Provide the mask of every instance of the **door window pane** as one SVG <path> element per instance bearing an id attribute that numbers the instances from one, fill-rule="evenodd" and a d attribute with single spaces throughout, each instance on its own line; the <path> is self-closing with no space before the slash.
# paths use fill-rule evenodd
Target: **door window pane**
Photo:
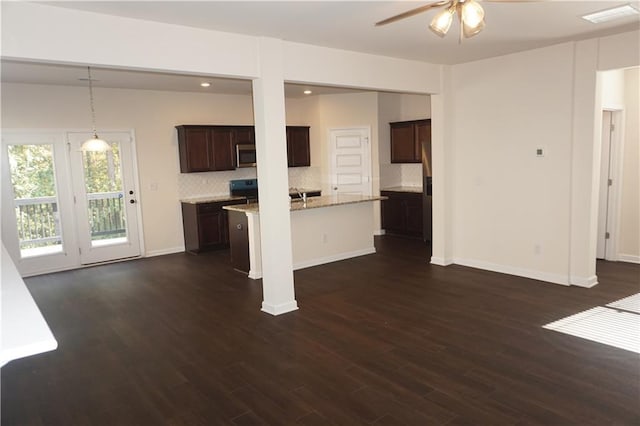
<path id="1" fill-rule="evenodd" d="M 116 142 L 110 142 L 111 150 L 104 152 L 94 152 L 88 151 L 83 153 L 83 160 L 84 176 L 91 235 L 91 243 L 93 247 L 119 243 L 127 241 L 126 220 L 122 179 L 120 152 L 120 145 Z"/>
<path id="2" fill-rule="evenodd" d="M 54 167 L 53 146 L 49 144 L 39 145 L 25 145 L 8 145 L 8 154 L 13 192 L 20 252 L 22 258 L 62 252 L 63 248 Z"/>

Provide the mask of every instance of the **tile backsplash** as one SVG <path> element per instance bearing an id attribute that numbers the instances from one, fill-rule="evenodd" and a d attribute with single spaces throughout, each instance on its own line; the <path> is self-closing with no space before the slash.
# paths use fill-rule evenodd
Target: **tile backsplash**
<path id="1" fill-rule="evenodd" d="M 401 168 L 402 186 L 415 186 L 422 187 L 422 164 L 400 164 Z"/>
<path id="2" fill-rule="evenodd" d="M 385 164 L 380 166 L 380 187 L 385 188 L 399 186 L 413 186 L 422 187 L 422 164 Z"/>
<path id="3" fill-rule="evenodd" d="M 210 172 L 198 173 L 180 173 L 178 176 L 178 194 L 180 199 L 211 196 L 223 196 L 229 194 L 229 181 L 235 179 L 256 178 L 256 168 L 245 168 L 229 171 Z M 298 168 L 289 168 L 289 187 L 317 188 L 321 188 L 321 175 L 319 167 L 300 167 Z"/>

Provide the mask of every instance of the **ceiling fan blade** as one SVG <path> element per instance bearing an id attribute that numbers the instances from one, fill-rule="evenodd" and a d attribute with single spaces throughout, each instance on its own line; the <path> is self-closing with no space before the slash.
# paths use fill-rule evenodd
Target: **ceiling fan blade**
<path id="1" fill-rule="evenodd" d="M 551 0 L 480 0 L 483 2 L 488 2 L 507 3 L 520 3 L 539 2 L 547 2 Z"/>
<path id="2" fill-rule="evenodd" d="M 375 26 L 380 26 L 384 25 L 422 13 L 430 9 L 436 7 L 440 7 L 451 2 L 448 0 L 431 3 L 405 12 L 375 23 Z"/>

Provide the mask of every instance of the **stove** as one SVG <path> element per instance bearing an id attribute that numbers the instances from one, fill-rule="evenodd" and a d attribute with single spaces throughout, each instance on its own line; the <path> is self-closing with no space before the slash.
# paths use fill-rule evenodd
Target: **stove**
<path id="1" fill-rule="evenodd" d="M 230 195 L 235 196 L 243 196 L 247 198 L 247 202 L 249 203 L 258 201 L 258 183 L 257 178 L 251 178 L 249 179 L 243 179 L 231 180 L 229 183 Z"/>

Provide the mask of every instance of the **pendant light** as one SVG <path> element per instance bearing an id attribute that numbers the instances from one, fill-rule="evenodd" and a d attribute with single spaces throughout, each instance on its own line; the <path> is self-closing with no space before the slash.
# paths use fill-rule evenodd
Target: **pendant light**
<path id="1" fill-rule="evenodd" d="M 92 119 L 93 129 L 93 137 L 85 141 L 81 146 L 81 151 L 102 152 L 107 151 L 111 149 L 110 145 L 104 140 L 99 138 L 97 134 L 95 120 L 95 113 L 93 93 L 92 80 L 91 75 L 91 71 L 90 67 L 87 67 L 88 71 L 89 92 L 90 96 L 90 106 Z"/>

